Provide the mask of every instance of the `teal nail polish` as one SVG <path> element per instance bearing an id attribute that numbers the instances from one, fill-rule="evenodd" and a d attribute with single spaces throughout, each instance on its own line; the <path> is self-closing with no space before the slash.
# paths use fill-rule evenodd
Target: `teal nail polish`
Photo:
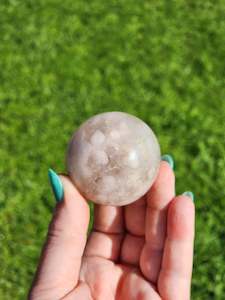
<path id="1" fill-rule="evenodd" d="M 191 201 L 194 201 L 194 193 L 190 191 L 187 191 L 182 194 L 189 197 L 193 200 Z"/>
<path id="2" fill-rule="evenodd" d="M 63 187 L 60 179 L 58 175 L 51 169 L 49 169 L 48 174 L 50 182 L 55 198 L 57 202 L 59 202 L 63 200 Z"/>
<path id="3" fill-rule="evenodd" d="M 173 168 L 174 170 L 174 161 L 171 155 L 167 154 L 163 155 L 161 158 L 161 160 L 164 161 L 168 162 L 172 170 Z"/>

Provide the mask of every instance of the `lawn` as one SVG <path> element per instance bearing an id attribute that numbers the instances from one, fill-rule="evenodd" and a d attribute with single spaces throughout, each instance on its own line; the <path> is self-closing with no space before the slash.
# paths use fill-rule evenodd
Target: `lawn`
<path id="1" fill-rule="evenodd" d="M 65 153 L 68 141 L 76 127 L 93 114 L 114 110 L 125 111 L 141 118 L 153 128 L 159 139 L 163 153 L 171 153 L 174 158 L 178 193 L 188 190 L 195 192 L 196 204 L 196 236 L 192 296 L 194 300 L 224 300 L 225 291 L 225 108 L 225 1 L 193 0 L 156 1 L 116 0 L 103 1 L 99 0 L 84 1 L 80 0 L 1 0 L 0 5 L 0 300 L 25 299 L 34 273 L 47 228 L 55 203 L 49 187 L 47 173 L 49 166 L 59 172 L 65 171 Z"/>

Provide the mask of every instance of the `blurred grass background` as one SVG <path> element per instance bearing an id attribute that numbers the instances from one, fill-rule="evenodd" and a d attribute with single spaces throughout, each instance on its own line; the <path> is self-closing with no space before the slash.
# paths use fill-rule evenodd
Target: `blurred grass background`
<path id="1" fill-rule="evenodd" d="M 0 299 L 25 299 L 33 276 L 54 203 L 48 183 L 47 171 L 50 166 L 57 171 L 65 171 L 64 160 L 67 143 L 76 127 L 93 114 L 114 110 L 125 111 L 141 118 L 153 128 L 159 138 L 163 153 L 172 153 L 176 164 L 177 194 L 191 189 L 196 195 L 196 235 L 194 269 L 192 291 L 193 299 L 224 299 L 225 287 L 225 140 L 225 1 L 193 0 L 156 1 L 116 0 L 105 1 L 97 0 L 86 1 L 78 0 L 1 0 L 0 5 Z"/>

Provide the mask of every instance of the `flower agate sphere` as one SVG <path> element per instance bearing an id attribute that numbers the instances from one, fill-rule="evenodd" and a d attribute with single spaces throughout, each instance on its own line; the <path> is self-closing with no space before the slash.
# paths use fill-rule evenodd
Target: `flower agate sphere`
<path id="1" fill-rule="evenodd" d="M 141 120 L 131 115 L 121 112 L 109 112 L 96 115 L 89 119 L 80 126 L 73 136 L 69 145 L 67 156 L 67 167 L 69 175 L 75 185 L 84 197 L 96 203 L 108 205 L 114 205 L 119 206 L 128 204 L 135 201 L 146 193 L 152 184 L 158 172 L 160 160 L 160 149 L 159 144 L 152 130 Z"/>

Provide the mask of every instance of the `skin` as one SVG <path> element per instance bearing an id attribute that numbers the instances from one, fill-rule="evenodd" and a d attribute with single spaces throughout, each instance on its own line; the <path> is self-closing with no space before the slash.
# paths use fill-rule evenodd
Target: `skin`
<path id="1" fill-rule="evenodd" d="M 75 300 L 182 300 L 190 300 L 190 292 L 193 258 L 194 224 L 194 203 L 188 196 L 175 196 L 175 176 L 168 163 L 163 161 L 161 164 L 158 176 L 154 184 L 146 195 L 132 204 L 122 207 L 95 205 L 94 229 L 87 239 L 87 231 L 89 220 L 89 208 L 87 202 L 79 193 L 67 176 L 60 176 L 64 187 L 64 200 L 57 204 L 49 230 L 47 240 L 43 250 L 33 285 L 29 294 L 29 300 L 50 300 L 54 299 Z"/>

